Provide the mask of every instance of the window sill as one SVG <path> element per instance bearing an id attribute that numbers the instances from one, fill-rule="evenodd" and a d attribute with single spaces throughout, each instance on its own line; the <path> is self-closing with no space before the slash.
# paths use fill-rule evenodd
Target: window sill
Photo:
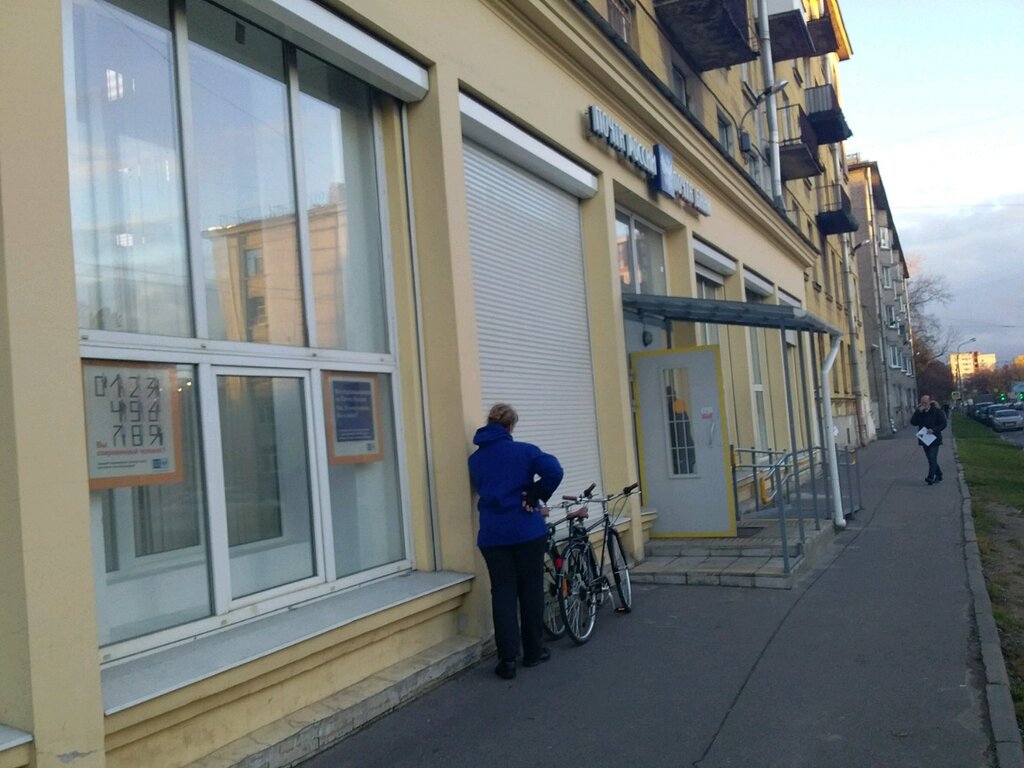
<path id="1" fill-rule="evenodd" d="M 101 671 L 104 713 L 110 715 L 240 666 L 382 611 L 473 580 L 472 574 L 449 572 L 427 572 L 413 571 L 317 599 L 181 643 L 104 667 Z"/>
<path id="2" fill-rule="evenodd" d="M 0 752 L 10 750 L 33 741 L 33 737 L 28 733 L 0 724 Z"/>
<path id="3" fill-rule="evenodd" d="M 31 745 L 33 741 L 31 734 L 0 724 L 0 766 L 15 768 L 28 768 L 31 762 Z"/>

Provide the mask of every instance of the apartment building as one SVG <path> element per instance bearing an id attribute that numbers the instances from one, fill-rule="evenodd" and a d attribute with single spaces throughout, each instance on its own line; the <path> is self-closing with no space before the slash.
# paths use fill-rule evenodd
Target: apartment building
<path id="1" fill-rule="evenodd" d="M 804 447 L 857 438 L 848 234 L 857 230 L 841 145 L 850 132 L 838 96 L 838 64 L 852 53 L 837 1 L 641 0 L 344 0 L 9 0 L 0 30 L 0 88 L 12 105 L 0 118 L 0 433 L 9 436 L 0 469 L 0 768 L 87 766 L 279 765 L 298 759 L 344 734 L 356 703 L 368 717 L 489 652 L 492 633 L 486 572 L 476 547 L 474 501 L 466 467 L 471 437 L 492 402 L 510 400 L 521 412 L 516 435 L 558 455 L 567 470 L 563 490 L 644 484 L 621 529 L 637 560 L 650 536 L 734 535 L 743 504 L 730 481 L 731 446 L 771 455 Z"/>
<path id="2" fill-rule="evenodd" d="M 995 353 L 983 353 L 976 351 L 950 353 L 949 364 L 955 382 L 963 382 L 980 370 L 995 370 L 997 363 L 997 357 Z"/>
<path id="3" fill-rule="evenodd" d="M 870 394 L 870 419 L 879 434 L 886 434 L 907 425 L 917 402 L 917 391 L 912 347 L 907 284 L 909 272 L 877 162 L 852 155 L 847 159 L 850 177 L 850 194 L 860 226 L 853 236 L 856 243 L 856 269 L 860 279 L 860 300 L 865 338 L 870 350 L 866 367 L 867 390 Z"/>

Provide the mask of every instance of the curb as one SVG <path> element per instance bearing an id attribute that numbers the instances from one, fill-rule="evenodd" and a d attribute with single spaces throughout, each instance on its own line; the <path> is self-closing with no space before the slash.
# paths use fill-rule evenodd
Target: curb
<path id="1" fill-rule="evenodd" d="M 996 765 L 1000 768 L 1022 768 L 1024 764 L 1024 747 L 1017 721 L 997 628 L 993 617 L 991 601 L 986 587 L 972 514 L 971 496 L 964 477 L 963 468 L 957 455 L 956 462 L 957 474 L 962 500 L 962 517 L 965 552 L 965 564 L 985 676 L 985 689 L 990 725 L 996 753 Z M 954 453 L 956 453 L 956 442 L 954 437 Z"/>

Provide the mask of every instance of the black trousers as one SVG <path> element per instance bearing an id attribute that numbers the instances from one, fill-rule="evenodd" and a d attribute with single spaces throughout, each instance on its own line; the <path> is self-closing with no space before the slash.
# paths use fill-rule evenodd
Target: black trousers
<path id="1" fill-rule="evenodd" d="M 927 446 L 922 445 L 923 450 L 927 459 L 929 467 L 928 472 L 928 477 L 933 478 L 937 477 L 942 478 L 942 472 L 938 464 L 938 456 L 940 445 L 936 440 Z"/>
<path id="2" fill-rule="evenodd" d="M 515 660 L 519 654 L 521 636 L 523 656 L 528 659 L 536 658 L 542 649 L 544 601 L 543 560 L 546 544 L 546 535 L 535 540 L 517 544 L 480 548 L 488 568 L 491 584 L 492 610 L 498 656 L 502 660 Z"/>

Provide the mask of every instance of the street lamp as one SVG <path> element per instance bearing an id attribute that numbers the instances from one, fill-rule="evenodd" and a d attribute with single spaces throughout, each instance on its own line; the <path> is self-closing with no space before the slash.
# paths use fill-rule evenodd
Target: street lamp
<path id="1" fill-rule="evenodd" d="M 961 342 L 957 346 L 955 359 L 956 363 L 957 383 L 957 388 L 960 393 L 961 401 L 963 403 L 962 380 L 962 368 L 959 356 L 963 345 L 976 342 L 976 337 L 971 337 L 971 338 Z"/>
<path id="2" fill-rule="evenodd" d="M 747 154 L 751 149 L 751 144 L 749 136 L 744 133 L 743 126 L 746 119 L 762 102 L 770 96 L 776 94 L 784 89 L 788 84 L 788 80 L 783 79 L 766 88 L 756 96 L 753 103 L 742 116 L 738 126 L 738 132 L 740 137 L 741 151 Z"/>

